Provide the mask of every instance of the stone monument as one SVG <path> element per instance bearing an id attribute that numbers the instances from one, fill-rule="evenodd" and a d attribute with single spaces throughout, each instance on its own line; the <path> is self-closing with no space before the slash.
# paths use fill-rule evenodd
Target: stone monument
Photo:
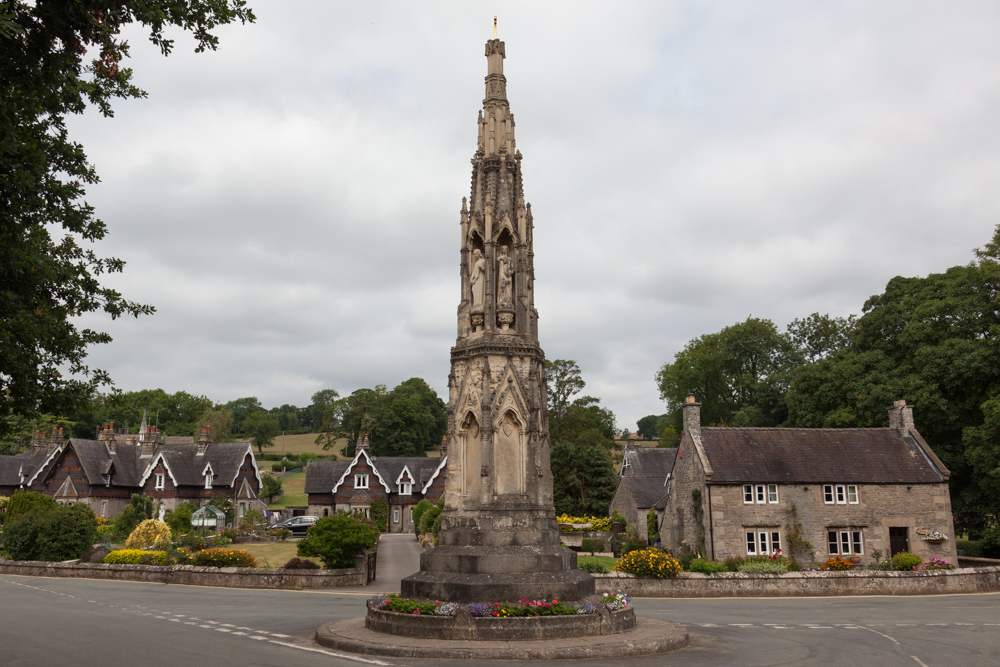
<path id="1" fill-rule="evenodd" d="M 485 97 L 478 121 L 478 147 L 472 159 L 471 197 L 462 202 L 460 234 L 461 301 L 458 310 L 457 342 L 451 351 L 448 422 L 449 461 L 439 545 L 421 556 L 421 571 L 401 581 L 402 596 L 459 602 L 540 599 L 579 600 L 594 593 L 594 578 L 576 568 L 576 553 L 560 545 L 554 510 L 543 350 L 538 343 L 537 314 L 533 299 L 533 218 L 522 189 L 521 154 L 516 148 L 514 119 L 506 95 L 504 42 L 494 38 L 486 43 L 488 66 Z"/>

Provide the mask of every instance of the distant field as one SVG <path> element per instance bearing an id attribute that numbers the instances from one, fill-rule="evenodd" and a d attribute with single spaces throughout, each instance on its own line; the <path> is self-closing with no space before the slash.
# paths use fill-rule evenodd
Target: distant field
<path id="1" fill-rule="evenodd" d="M 318 433 L 307 433 L 292 435 L 280 435 L 276 438 L 274 447 L 264 449 L 266 453 L 291 454 L 300 454 L 305 452 L 314 453 L 321 456 L 327 456 L 336 455 L 337 459 L 341 460 L 345 458 L 341 453 L 341 449 L 347 444 L 347 440 L 343 438 L 338 441 L 335 447 L 330 450 L 324 450 L 315 444 Z"/>
<path id="2" fill-rule="evenodd" d="M 282 480 L 282 488 L 285 494 L 276 501 L 267 507 L 271 510 L 279 510 L 291 506 L 303 506 L 308 505 L 308 500 L 307 495 L 304 491 L 305 477 L 305 472 L 286 476 Z"/>

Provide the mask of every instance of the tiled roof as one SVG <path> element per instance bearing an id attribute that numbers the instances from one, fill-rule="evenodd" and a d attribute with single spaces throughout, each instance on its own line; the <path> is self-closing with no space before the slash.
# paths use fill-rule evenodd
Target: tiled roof
<path id="1" fill-rule="evenodd" d="M 26 457 L 18 456 L 0 456 L 0 486 L 17 486 L 20 482 L 20 478 L 19 474 L 22 468 L 30 460 Z"/>
<path id="2" fill-rule="evenodd" d="M 672 471 L 677 453 L 677 448 L 641 447 L 626 447 L 624 455 L 629 465 L 621 467 L 621 475 L 629 477 L 648 477 L 659 478 L 661 483 L 665 480 L 668 474 Z"/>
<path id="3" fill-rule="evenodd" d="M 899 430 L 890 428 L 827 429 L 815 428 L 748 428 L 702 427 L 701 441 L 713 471 L 711 482 L 734 482 L 814 483 L 835 482 L 877 484 L 910 483 L 940 483 L 944 478 L 927 458 L 920 446 L 910 434 L 901 435 Z"/>
<path id="4" fill-rule="evenodd" d="M 642 477 L 623 477 L 620 482 L 626 486 L 638 509 L 660 508 L 665 507 L 667 489 L 664 478 Z"/>
<path id="5" fill-rule="evenodd" d="M 305 469 L 306 476 L 305 483 L 305 493 L 331 493 L 333 488 L 350 465 L 350 461 L 309 461 Z"/>

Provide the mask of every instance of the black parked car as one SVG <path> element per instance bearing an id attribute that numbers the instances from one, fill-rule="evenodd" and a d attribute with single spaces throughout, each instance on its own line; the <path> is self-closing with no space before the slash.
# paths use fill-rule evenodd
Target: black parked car
<path id="1" fill-rule="evenodd" d="M 279 529 L 284 528 L 289 530 L 294 534 L 305 535 L 309 527 L 313 526 L 319 518 L 315 516 L 297 516 L 284 520 L 270 527 L 273 529 Z"/>

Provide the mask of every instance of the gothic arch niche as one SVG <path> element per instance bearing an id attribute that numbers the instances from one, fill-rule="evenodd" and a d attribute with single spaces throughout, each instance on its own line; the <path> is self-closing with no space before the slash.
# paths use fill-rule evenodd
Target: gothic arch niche
<path id="1" fill-rule="evenodd" d="M 515 311 L 514 306 L 514 282 L 514 240 L 510 228 L 505 226 L 497 237 L 496 256 L 496 283 L 497 323 L 503 332 L 510 330 L 514 322 Z"/>
<path id="2" fill-rule="evenodd" d="M 462 464 L 462 495 L 476 494 L 479 489 L 481 476 L 480 472 L 482 465 L 482 445 L 478 421 L 473 413 L 469 412 L 462 422 L 458 433 L 461 444 Z"/>
<path id="3" fill-rule="evenodd" d="M 472 332 L 483 331 L 483 317 L 486 291 L 487 269 L 483 242 L 482 238 L 477 230 L 472 230 L 470 234 L 469 243 L 470 252 L 469 257 L 469 283 L 470 323 Z"/>
<path id="4" fill-rule="evenodd" d="M 494 491 L 496 495 L 515 495 L 524 493 L 525 444 L 525 431 L 523 423 L 512 408 L 504 412 L 497 425 L 494 436 L 493 456 L 494 480 L 495 484 Z"/>

